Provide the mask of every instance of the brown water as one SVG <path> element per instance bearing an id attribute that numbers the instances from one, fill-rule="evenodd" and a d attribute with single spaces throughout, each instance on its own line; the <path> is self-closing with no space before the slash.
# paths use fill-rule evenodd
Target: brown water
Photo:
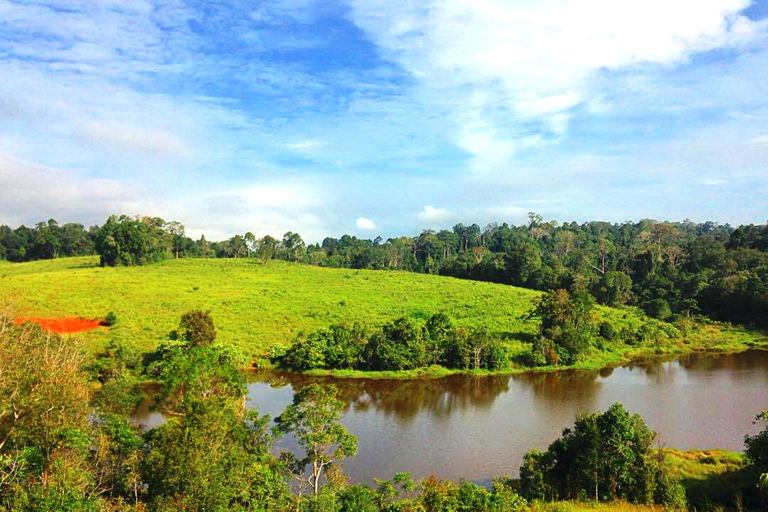
<path id="1" fill-rule="evenodd" d="M 369 481 L 372 477 L 389 478 L 397 471 L 411 471 L 417 479 L 435 473 L 438 477 L 486 482 L 492 477 L 507 474 L 516 476 L 524 453 L 533 447 L 544 449 L 570 425 L 578 412 L 603 411 L 618 400 L 631 412 L 639 413 L 658 434 L 661 445 L 679 448 L 721 448 L 743 450 L 743 436 L 759 429 L 751 423 L 755 415 L 768 407 L 768 352 L 751 351 L 727 356 L 694 355 L 670 362 L 652 361 L 644 364 L 599 371 L 479 377 L 458 376 L 410 381 L 318 378 L 294 373 L 255 374 L 249 386 L 249 402 L 274 417 L 291 401 L 294 390 L 313 382 L 334 383 L 347 407 L 342 422 L 360 439 L 357 459 L 345 462 L 345 468 L 353 481 Z"/>

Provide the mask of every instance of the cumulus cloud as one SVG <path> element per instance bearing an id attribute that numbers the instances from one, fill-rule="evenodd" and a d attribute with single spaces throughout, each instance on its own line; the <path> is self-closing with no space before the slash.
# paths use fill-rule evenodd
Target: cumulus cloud
<path id="1" fill-rule="evenodd" d="M 418 220 L 423 224 L 444 222 L 452 219 L 455 217 L 454 213 L 445 208 L 437 208 L 427 205 L 417 216 Z"/>
<path id="2" fill-rule="evenodd" d="M 355 222 L 357 229 L 365 231 L 373 231 L 377 229 L 377 227 L 374 221 L 370 219 L 362 217 L 358 217 Z"/>

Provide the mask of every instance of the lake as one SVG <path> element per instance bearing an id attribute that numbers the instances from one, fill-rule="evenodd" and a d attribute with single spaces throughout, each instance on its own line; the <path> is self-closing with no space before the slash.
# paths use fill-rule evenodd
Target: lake
<path id="1" fill-rule="evenodd" d="M 493 476 L 517 475 L 524 453 L 532 448 L 544 449 L 568 427 L 577 413 L 603 411 L 615 402 L 622 402 L 627 409 L 643 416 L 650 428 L 659 432 L 659 445 L 684 449 L 717 447 L 738 451 L 743 450 L 743 435 L 760 430 L 752 422 L 755 415 L 768 407 L 768 351 L 749 351 L 730 355 L 693 354 L 671 361 L 651 360 L 644 363 L 592 372 L 574 371 L 506 376 L 473 377 L 458 375 L 435 379 L 403 380 L 349 379 L 313 377 L 291 372 L 254 373 L 248 386 L 248 404 L 274 417 L 292 400 L 293 392 L 312 382 L 336 384 L 346 407 L 342 420 L 350 432 L 359 437 L 359 456 L 343 465 L 353 482 L 368 481 L 372 478 L 389 478 L 397 471 L 411 471 L 417 479 L 435 473 L 439 478 L 464 479 L 486 484 Z M 136 418 L 154 425 L 159 416 L 145 413 Z"/>

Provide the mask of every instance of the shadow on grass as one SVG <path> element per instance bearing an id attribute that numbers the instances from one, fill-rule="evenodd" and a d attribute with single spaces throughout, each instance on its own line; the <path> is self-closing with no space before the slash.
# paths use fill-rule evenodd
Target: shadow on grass
<path id="1" fill-rule="evenodd" d="M 520 331 L 516 331 L 512 332 L 503 332 L 499 333 L 499 338 L 506 341 L 510 341 L 513 340 L 525 343 L 533 343 L 536 336 L 532 333 Z"/>
<path id="2" fill-rule="evenodd" d="M 83 262 L 75 263 L 71 264 L 66 267 L 68 269 L 80 269 L 95 268 L 100 267 L 100 265 L 98 261 L 94 262 Z"/>
<path id="3" fill-rule="evenodd" d="M 703 477 L 682 478 L 680 482 L 685 488 L 689 506 L 689 510 L 707 511 L 726 510 L 761 510 L 760 498 L 756 485 L 756 476 L 747 468 L 729 469 L 723 472 L 710 474 Z"/>

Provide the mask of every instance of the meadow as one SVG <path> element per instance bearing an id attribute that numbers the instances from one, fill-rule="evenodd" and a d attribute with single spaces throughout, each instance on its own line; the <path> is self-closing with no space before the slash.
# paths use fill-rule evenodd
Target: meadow
<path id="1" fill-rule="evenodd" d="M 17 264 L 5 264 L 0 267 L 0 294 L 11 302 L 19 316 L 103 318 L 111 310 L 119 320 L 115 326 L 82 334 L 87 346 L 98 348 L 106 344 L 110 338 L 124 339 L 144 350 L 149 350 L 176 328 L 183 313 L 193 309 L 210 310 L 217 328 L 217 341 L 234 344 L 250 353 L 266 350 L 273 344 L 288 344 L 299 331 L 324 328 L 339 322 L 359 322 L 378 325 L 401 316 L 427 317 L 436 312 L 444 312 L 461 324 L 471 326 L 486 325 L 493 333 L 513 338 L 527 338 L 536 331 L 535 322 L 521 319 L 538 292 L 506 286 L 412 273 L 320 268 L 278 261 L 263 265 L 255 259 L 197 259 L 169 260 L 151 266 L 107 268 L 98 267 L 98 257 L 77 257 Z"/>
<path id="2" fill-rule="evenodd" d="M 400 271 L 377 271 L 323 268 L 274 260 L 265 265 L 253 258 L 168 260 L 150 266 L 110 268 L 98 266 L 98 257 L 73 257 L 14 264 L 0 263 L 0 296 L 14 308 L 17 316 L 103 318 L 110 312 L 117 314 L 118 322 L 111 328 L 102 328 L 79 335 L 91 351 L 97 351 L 113 340 L 125 342 L 143 351 L 151 351 L 176 328 L 183 313 L 192 309 L 210 310 L 217 329 L 217 341 L 235 345 L 251 358 L 265 355 L 273 345 L 289 345 L 298 332 L 325 328 L 339 322 L 359 322 L 375 327 L 402 316 L 426 319 L 434 313 L 444 312 L 458 324 L 470 327 L 485 326 L 493 336 L 505 340 L 512 354 L 525 351 L 537 330 L 536 321 L 525 318 L 539 292 L 510 286 Z M 594 367 L 615 364 L 650 353 L 669 353 L 704 348 L 740 350 L 755 342 L 755 334 L 722 326 L 709 326 L 676 343 L 650 343 L 635 347 L 610 346 L 582 362 L 579 366 Z M 641 325 L 644 316 L 633 310 L 617 310 L 599 307 L 597 321 L 608 320 L 618 328 Z"/>

